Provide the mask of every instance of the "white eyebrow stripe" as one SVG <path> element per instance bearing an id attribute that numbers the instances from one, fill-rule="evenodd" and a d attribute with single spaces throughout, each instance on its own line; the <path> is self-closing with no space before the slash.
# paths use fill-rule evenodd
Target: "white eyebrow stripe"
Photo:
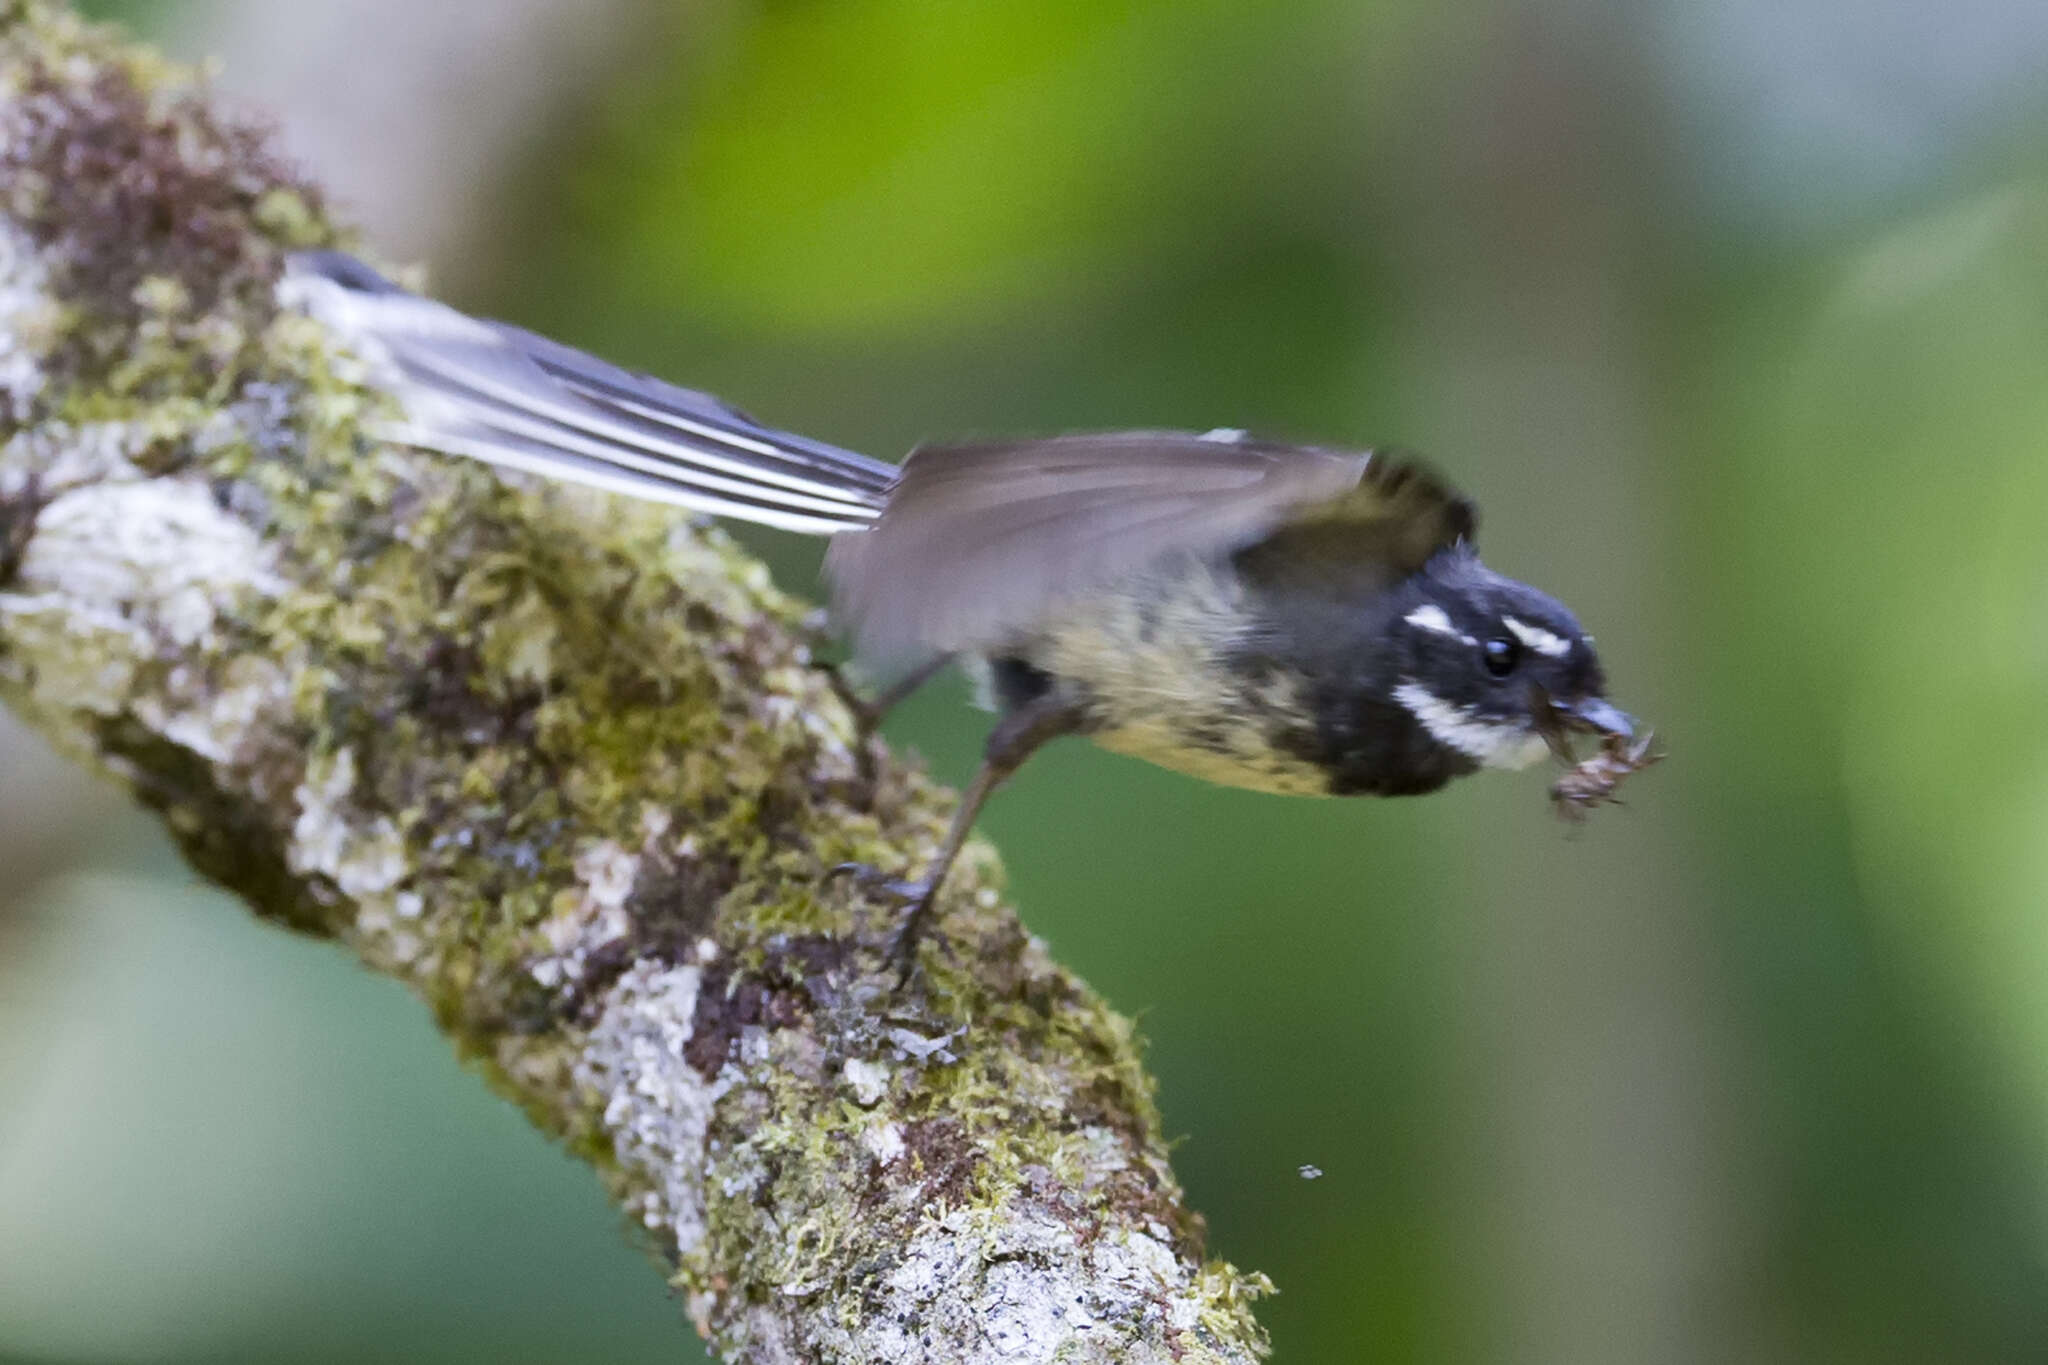
<path id="1" fill-rule="evenodd" d="M 1511 616 L 1503 616 L 1503 623 L 1525 647 L 1554 658 L 1564 658 L 1571 652 L 1571 643 L 1546 629 L 1529 625 Z"/>
<path id="2" fill-rule="evenodd" d="M 1403 618 L 1405 622 L 1419 628 L 1456 638 L 1469 645 L 1478 643 L 1473 637 L 1457 630 L 1444 610 L 1436 604 L 1427 603 L 1416 608 Z"/>

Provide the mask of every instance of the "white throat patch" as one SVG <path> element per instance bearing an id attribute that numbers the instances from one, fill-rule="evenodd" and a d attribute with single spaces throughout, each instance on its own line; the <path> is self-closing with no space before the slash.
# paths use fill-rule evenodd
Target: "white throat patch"
<path id="1" fill-rule="evenodd" d="M 1489 768 L 1520 769 L 1539 761 L 1549 750 L 1545 740 L 1528 727 L 1490 720 L 1439 698 L 1417 682 L 1409 681 L 1395 687 L 1393 697 L 1414 715 L 1433 739 L 1470 757 Z"/>

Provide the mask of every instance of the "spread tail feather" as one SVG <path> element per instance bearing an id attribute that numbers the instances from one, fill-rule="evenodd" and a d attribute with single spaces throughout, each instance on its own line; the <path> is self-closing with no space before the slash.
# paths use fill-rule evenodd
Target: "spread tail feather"
<path id="1" fill-rule="evenodd" d="M 768 428 L 712 396 L 628 371 L 509 325 L 479 320 L 400 288 L 345 253 L 321 251 L 294 256 L 285 283 L 290 299 L 343 334 L 385 371 L 385 381 L 405 408 L 404 420 L 387 434 L 393 439 L 547 477 L 805 533 L 822 534 L 865 528 L 876 519 L 897 477 L 894 466 L 808 438 Z"/>

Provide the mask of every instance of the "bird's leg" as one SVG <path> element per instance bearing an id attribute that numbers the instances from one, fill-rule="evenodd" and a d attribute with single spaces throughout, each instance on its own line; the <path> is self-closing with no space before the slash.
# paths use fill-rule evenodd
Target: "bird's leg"
<path id="1" fill-rule="evenodd" d="M 1074 698 L 1056 690 L 1042 695 L 1004 716 L 989 734 L 980 768 L 966 790 L 943 843 L 924 876 L 916 881 L 888 880 L 875 869 L 859 864 L 845 864 L 834 871 L 854 874 L 863 887 L 910 907 L 890 948 L 890 957 L 899 969 L 899 983 L 906 982 L 915 963 L 916 947 L 931 921 L 938 892 L 971 831 L 979 811 L 988 798 L 1044 743 L 1082 729 L 1083 711 Z"/>
<path id="2" fill-rule="evenodd" d="M 942 653 L 927 659 L 871 697 L 863 696 L 846 677 L 843 664 L 825 663 L 818 665 L 825 673 L 835 693 L 854 715 L 857 728 L 857 739 L 863 743 L 874 735 L 888 714 L 950 663 L 953 655 Z"/>
<path id="3" fill-rule="evenodd" d="M 864 698 L 854 697 L 848 702 L 855 714 L 862 739 L 873 735 L 896 706 L 906 700 L 947 666 L 953 659 L 952 654 L 941 653 L 922 662 L 871 697 Z M 845 698 L 853 689 L 843 686 L 841 694 Z"/>

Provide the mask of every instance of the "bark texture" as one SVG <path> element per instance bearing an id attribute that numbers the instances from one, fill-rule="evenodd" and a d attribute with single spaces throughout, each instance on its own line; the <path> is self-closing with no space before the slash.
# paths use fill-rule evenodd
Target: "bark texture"
<path id="1" fill-rule="evenodd" d="M 0 697 L 70 753 L 110 774 L 161 815 L 196 867 L 268 918 L 335 940 L 411 987 L 482 1076 L 595 1167 L 675 1281 L 699 1330 L 732 1362 L 1253 1361 L 1265 1350 L 1248 1305 L 1266 1282 L 1209 1260 L 1171 1172 L 1133 1029 L 1044 953 L 1000 897 L 994 856 L 977 847 L 954 878 L 920 980 L 899 994 L 881 956 L 892 920 L 822 871 L 845 859 L 913 866 L 935 845 L 953 798 L 880 748 L 857 752 L 850 719 L 806 656 L 803 612 L 717 531 L 571 492 L 509 483 L 478 466 L 379 444 L 364 433 L 378 405 L 320 327 L 275 303 L 285 253 L 336 241 L 316 191 L 270 155 L 263 137 L 220 117 L 190 76 L 40 0 L 0 0 Z"/>

